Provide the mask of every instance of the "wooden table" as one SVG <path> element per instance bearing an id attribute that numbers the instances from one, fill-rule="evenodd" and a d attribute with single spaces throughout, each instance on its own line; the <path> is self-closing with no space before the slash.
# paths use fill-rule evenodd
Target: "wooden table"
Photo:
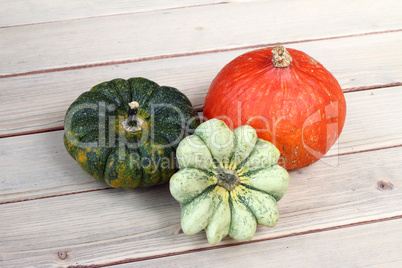
<path id="1" fill-rule="evenodd" d="M 112 1 L 2 0 L 0 7 L 0 267 L 105 267 L 240 267 L 402 267 L 402 0 L 264 1 L 177 0 L 173 1 Z M 216 246 L 209 246 L 203 232 L 190 237 L 181 232 L 179 204 L 171 197 L 167 184 L 155 188 L 126 191 L 112 189 L 86 175 L 64 149 L 62 140 L 64 115 L 69 105 L 82 93 L 98 83 L 116 78 L 145 77 L 164 85 L 177 87 L 188 96 L 200 112 L 210 83 L 220 69 L 233 58 L 247 51 L 277 43 L 304 51 L 318 60 L 337 78 L 345 93 L 348 108 L 346 124 L 339 141 L 323 159 L 309 167 L 291 172 L 289 191 L 279 203 L 280 219 L 276 228 L 259 227 L 252 242 L 242 243 L 226 238 Z"/>

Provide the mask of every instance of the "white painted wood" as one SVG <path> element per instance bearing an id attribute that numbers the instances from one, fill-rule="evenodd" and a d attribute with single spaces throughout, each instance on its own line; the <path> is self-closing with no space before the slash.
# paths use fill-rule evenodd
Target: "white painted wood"
<path id="1" fill-rule="evenodd" d="M 338 146 L 330 152 L 330 156 L 307 168 L 291 172 L 290 190 L 279 203 L 281 217 L 275 229 L 259 227 L 253 242 L 238 244 L 227 237 L 217 248 L 209 246 L 203 232 L 189 238 L 180 231 L 180 205 L 171 197 L 167 184 L 156 188 L 125 191 L 107 188 L 86 175 L 63 149 L 62 130 L 0 139 L 0 267 L 63 267 L 82 265 L 133 267 L 243 266 L 316 267 L 402 267 L 401 245 L 402 199 L 401 185 L 402 135 L 401 119 L 402 86 L 381 88 L 392 85 L 401 85 L 402 40 L 401 1 L 334 1 L 258 1 L 236 0 L 218 4 L 214 0 L 132 1 L 56 1 L 5 0 L 0 2 L 0 136 L 61 127 L 64 114 L 69 104 L 81 93 L 99 82 L 118 77 L 144 76 L 163 84 L 177 87 L 189 96 L 197 108 L 201 108 L 209 83 L 226 62 L 252 48 L 278 42 L 288 42 L 289 46 L 303 50 L 324 64 L 336 77 L 346 91 L 368 87 L 374 90 L 347 93 L 348 111 L 346 124 Z M 48 69 L 53 71 L 5 78 L 5 76 Z"/>
<path id="2" fill-rule="evenodd" d="M 68 154 L 65 149 L 63 143 L 63 130 L 54 132 L 0 139 L 0 168 L 1 172 L 0 187 L 0 203 L 5 202 L 35 198 L 46 196 L 59 195 L 75 192 L 97 189 L 107 188 L 107 185 L 96 181 L 84 172 Z"/>
<path id="3" fill-rule="evenodd" d="M 0 259 L 3 267 L 21 267 L 27 264 L 36 267 L 102 264 L 145 258 L 209 248 L 204 232 L 189 237 L 180 232 L 180 213 L 179 204 L 171 197 L 167 185 L 150 189 L 141 189 L 134 191 L 121 191 L 113 189 L 61 196 L 0 205 Z M 338 166 L 334 167 L 322 162 L 304 169 L 292 172 L 289 190 L 283 199 L 279 202 L 280 220 L 275 228 L 258 227 L 254 240 L 269 239 L 309 232 L 316 232 L 324 229 L 393 217 L 401 215 L 402 199 L 400 170 L 402 155 L 401 147 L 341 156 Z M 394 185 L 386 190 L 378 189 L 380 181 Z M 274 248 L 282 246 L 285 240 L 279 239 L 272 241 Z M 229 245 L 235 242 L 227 237 L 220 245 Z M 68 257 L 62 261 L 58 256 L 58 252 L 66 252 Z M 308 241 L 303 236 L 292 238 L 302 243 Z M 259 262 L 247 256 L 249 252 L 245 250 L 244 255 L 252 263 Z M 54 180 L 69 180 L 72 178 L 55 176 Z M 365 237 L 364 225 L 361 233 L 357 232 L 356 237 L 360 236 Z M 326 240 L 321 240 L 324 250 Z M 303 248 L 299 248 L 300 254 L 304 254 Z M 255 246 L 257 251 L 262 247 Z"/>
<path id="4" fill-rule="evenodd" d="M 73 0 L 68 1 L 56 0 L 43 0 L 39 1 L 31 0 L 20 0 L 16 1 L 10 0 L 2 0 L 0 3 L 0 27 L 7 27 L 28 24 L 44 23 L 64 20 L 79 19 L 91 17 L 108 16 L 142 12 L 148 12 L 158 10 L 167 10 L 177 8 L 181 8 L 202 5 L 221 3 L 223 1 L 211 0 L 173 0 L 168 1 L 158 0 L 149 1 L 143 0 L 134 0 L 130 1 L 124 0 L 111 1 L 101 0 L 89 0 L 85 1 Z"/>
<path id="5" fill-rule="evenodd" d="M 133 63 L 48 73 L 0 79 L 0 135 L 14 134 L 23 132 L 62 127 L 65 112 L 70 104 L 83 92 L 88 90 L 95 84 L 118 77 L 125 78 L 136 76 L 146 77 L 163 85 L 175 86 L 188 96 L 196 108 L 201 108 L 210 83 L 222 67 L 237 56 L 251 49 L 240 50 L 138 62 Z M 393 33 L 381 34 L 290 44 L 286 46 L 301 50 L 314 57 L 332 72 L 344 89 L 371 86 L 378 86 L 402 82 L 402 54 L 394 51 L 399 51 L 402 46 L 402 31 Z M 29 102 L 29 106 L 24 105 Z"/>
<path id="6" fill-rule="evenodd" d="M 240 267 L 253 267 L 367 267 L 402 267 L 401 257 L 402 247 L 402 219 L 364 225 L 338 229 L 327 231 L 260 242 L 197 252 L 148 260 L 117 265 L 116 268 L 137 267 L 227 267 L 233 268 Z"/>
<path id="7" fill-rule="evenodd" d="M 72 158 L 66 152 L 63 143 L 63 130 L 45 133 L 13 137 L 0 139 L 0 168 L 1 172 L 0 189 L 0 203 L 28 199 L 64 194 L 74 192 L 86 191 L 106 188 L 106 184 L 97 182 L 84 172 Z M 322 158 L 320 161 L 330 166 L 339 166 L 339 157 L 327 157 L 342 154 L 393 146 L 398 146 L 402 144 L 402 124 L 395 124 L 397 118 L 402 118 L 402 109 L 400 105 L 402 101 L 402 87 L 395 87 L 364 91 L 346 93 L 348 112 L 345 126 L 339 141 L 331 150 L 326 157 Z"/>
<path id="8" fill-rule="evenodd" d="M 101 17 L 88 19 L 64 21 L 47 24 L 40 24 L 17 27 L 0 28 L 1 41 L 0 46 L 0 76 L 57 68 L 67 68 L 73 66 L 84 66 L 92 64 L 110 63 L 156 57 L 177 55 L 276 43 L 315 39 L 401 29 L 400 11 L 402 7 L 402 2 L 389 0 L 377 1 L 373 0 L 341 1 L 337 0 L 323 1 L 316 0 L 302 1 L 284 1 L 248 2 L 202 6 L 191 8 Z"/>
<path id="9" fill-rule="evenodd" d="M 402 125 L 395 122 L 402 122 L 402 86 L 398 87 L 394 87 L 363 91 L 345 94 L 347 105 L 347 114 L 344 128 L 337 144 L 331 148 L 327 155 L 333 155 L 357 152 L 365 150 L 395 146 L 401 144 L 402 132 Z"/>

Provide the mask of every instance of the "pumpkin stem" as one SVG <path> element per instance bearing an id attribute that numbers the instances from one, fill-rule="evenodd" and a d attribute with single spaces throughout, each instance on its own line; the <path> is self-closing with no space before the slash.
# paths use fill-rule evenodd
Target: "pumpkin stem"
<path id="1" fill-rule="evenodd" d="M 273 63 L 276 68 L 285 68 L 289 66 L 292 61 L 292 58 L 290 54 L 286 49 L 286 48 L 281 45 L 276 45 L 272 50 L 273 57 L 272 60 Z"/>
<path id="2" fill-rule="evenodd" d="M 142 125 L 144 121 L 137 117 L 138 110 L 139 106 L 139 103 L 135 101 L 129 103 L 128 117 L 126 119 L 122 124 L 124 129 L 128 132 L 135 132 L 141 130 Z"/>
<path id="3" fill-rule="evenodd" d="M 139 103 L 134 101 L 129 103 L 129 109 L 128 113 L 127 122 L 128 126 L 132 126 L 133 127 L 137 126 L 137 116 L 139 104 L 137 104 Z"/>
<path id="4" fill-rule="evenodd" d="M 220 168 L 216 168 L 215 171 L 216 176 L 218 179 L 218 185 L 225 188 L 226 190 L 230 191 L 240 184 L 240 181 L 236 171 L 227 169 Z"/>

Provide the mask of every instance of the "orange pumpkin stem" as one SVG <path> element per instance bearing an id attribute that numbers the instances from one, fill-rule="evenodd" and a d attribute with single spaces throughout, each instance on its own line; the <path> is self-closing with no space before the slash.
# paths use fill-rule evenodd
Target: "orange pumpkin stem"
<path id="1" fill-rule="evenodd" d="M 288 51 L 287 52 L 286 48 L 281 45 L 276 45 L 272 50 L 273 57 L 272 60 L 273 63 L 276 68 L 285 68 L 289 66 L 292 61 L 292 58 Z"/>

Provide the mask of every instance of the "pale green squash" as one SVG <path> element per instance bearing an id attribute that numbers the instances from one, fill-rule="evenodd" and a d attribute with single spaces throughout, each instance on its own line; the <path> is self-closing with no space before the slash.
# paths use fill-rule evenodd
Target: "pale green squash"
<path id="1" fill-rule="evenodd" d="M 228 235 L 236 240 L 247 241 L 253 238 L 258 224 L 273 228 L 278 221 L 279 215 L 277 203 L 284 195 L 287 190 L 289 182 L 289 175 L 286 170 L 277 164 L 280 154 L 279 150 L 269 142 L 258 138 L 256 132 L 252 127 L 245 125 L 231 131 L 224 122 L 216 119 L 211 119 L 198 126 L 193 135 L 187 137 L 181 141 L 177 149 L 177 158 L 180 170 L 171 177 L 170 184 L 170 191 L 172 195 L 181 205 L 181 223 L 184 234 L 193 235 L 204 229 L 209 243 L 216 244 Z"/>

